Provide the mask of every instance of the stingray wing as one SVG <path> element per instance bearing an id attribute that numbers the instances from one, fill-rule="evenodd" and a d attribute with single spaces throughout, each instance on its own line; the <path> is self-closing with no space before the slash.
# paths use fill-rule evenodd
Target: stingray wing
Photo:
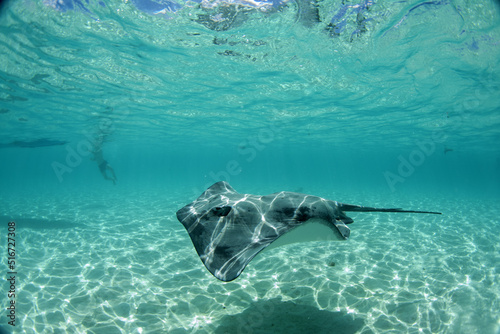
<path id="1" fill-rule="evenodd" d="M 185 206 L 177 212 L 177 218 L 185 227 L 201 260 L 209 271 L 217 278 L 223 281 L 231 281 L 238 277 L 250 261 L 262 250 L 278 238 L 296 226 L 292 221 L 271 221 L 263 215 L 262 203 L 259 196 L 253 196 L 236 193 L 226 182 L 218 182 L 208 189 L 195 201 Z"/>
<path id="2" fill-rule="evenodd" d="M 200 258 L 208 270 L 217 278 L 223 281 L 231 281 L 238 277 L 250 261 L 262 250 L 293 227 L 288 227 L 283 224 L 278 228 L 270 226 L 255 209 L 246 207 L 255 205 L 249 202 L 246 206 L 241 203 L 236 206 L 214 206 L 196 215 L 192 213 L 192 207 L 187 206 L 179 210 L 177 214 L 178 219 L 185 227 Z M 246 215 L 241 215 L 241 211 L 245 211 Z"/>

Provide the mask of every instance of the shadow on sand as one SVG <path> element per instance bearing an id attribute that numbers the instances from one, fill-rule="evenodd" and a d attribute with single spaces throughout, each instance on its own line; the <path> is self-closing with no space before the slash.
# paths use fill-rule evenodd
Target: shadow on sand
<path id="1" fill-rule="evenodd" d="M 254 303 L 242 313 L 223 317 L 219 323 L 219 327 L 215 330 L 214 334 L 263 334 L 274 333 L 301 334 L 306 333 L 325 334 L 340 333 L 344 334 L 355 333 L 363 327 L 364 321 L 344 312 L 332 312 L 320 309 L 310 306 L 300 305 L 290 301 L 283 302 L 279 297 L 271 300 L 261 301 Z"/>

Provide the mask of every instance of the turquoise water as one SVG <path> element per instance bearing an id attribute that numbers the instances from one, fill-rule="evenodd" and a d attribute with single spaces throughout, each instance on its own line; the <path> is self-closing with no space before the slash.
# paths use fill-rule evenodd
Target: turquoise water
<path id="1" fill-rule="evenodd" d="M 362 13 L 363 30 L 354 8 L 363 2 L 328 0 L 317 3 L 320 22 L 305 24 L 299 20 L 300 2 L 290 2 L 278 10 L 264 12 L 240 7 L 244 20 L 226 30 L 212 30 L 195 20 L 207 11 L 192 2 L 167 18 L 145 14 L 126 1 L 107 1 L 105 7 L 91 1 L 86 10 L 59 12 L 41 1 L 19 0 L 3 5 L 0 20 L 0 241 L 2 249 L 7 249 L 8 221 L 16 221 L 16 327 L 9 326 L 6 315 L 8 283 L 6 251 L 2 251 L 1 326 L 16 333 L 500 333 L 500 13 L 498 1 L 377 1 Z M 442 216 L 387 213 L 352 213 L 351 239 L 344 242 L 308 242 L 279 247 L 254 259 L 235 282 L 221 283 L 205 269 L 175 212 L 218 180 L 227 180 L 238 192 L 262 195 L 284 190 L 306 193 L 351 204 L 443 212 Z M 104 179 L 90 153 L 100 138 L 103 156 L 116 173 L 117 183 Z M 334 35 L 328 25 L 344 6 L 350 6 L 341 30 Z"/>

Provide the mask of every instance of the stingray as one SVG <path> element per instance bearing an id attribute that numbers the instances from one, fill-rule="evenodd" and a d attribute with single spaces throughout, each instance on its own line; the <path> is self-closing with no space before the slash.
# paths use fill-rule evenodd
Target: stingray
<path id="1" fill-rule="evenodd" d="M 263 196 L 237 193 L 227 182 L 221 181 L 212 185 L 194 201 L 177 211 L 177 217 L 186 229 L 201 260 L 209 271 L 219 280 L 227 282 L 236 279 L 252 259 L 263 250 L 290 243 L 317 240 L 347 240 L 351 234 L 347 224 L 354 222 L 344 212 L 394 212 L 442 214 L 438 212 L 425 211 L 403 210 L 399 208 L 378 208 L 340 203 L 315 196 L 285 191 Z"/>
<path id="2" fill-rule="evenodd" d="M 69 143 L 65 141 L 54 140 L 43 138 L 42 139 L 38 139 L 30 141 L 15 141 L 8 143 L 0 143 L 0 148 L 14 148 L 12 147 L 30 148 L 44 147 L 53 146 L 58 146 L 63 145 Z"/>

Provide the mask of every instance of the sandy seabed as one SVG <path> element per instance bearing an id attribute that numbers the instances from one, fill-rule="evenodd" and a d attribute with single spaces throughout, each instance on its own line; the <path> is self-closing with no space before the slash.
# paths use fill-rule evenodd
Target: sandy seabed
<path id="1" fill-rule="evenodd" d="M 14 196 L 4 197 L 0 203 L 2 226 L 12 219 L 16 221 L 17 284 L 15 333 L 214 333 L 218 334 L 289 333 L 500 333 L 500 204 L 495 201 L 455 201 L 429 198 L 421 202 L 404 200 L 390 205 L 411 209 L 442 208 L 443 215 L 352 213 L 351 238 L 344 242 L 312 242 L 289 245 L 261 254 L 252 261 L 237 280 L 227 283 L 219 282 L 203 266 L 183 226 L 176 220 L 175 212 L 194 198 L 188 192 L 158 195 L 147 191 L 117 196 L 108 191 L 99 195 L 31 196 L 29 200 Z M 364 203 L 387 207 L 374 194 L 373 201 L 364 197 Z M 4 313 L 1 324 L 10 330 Z M 7 287 L 7 278 L 2 276 L 2 286 Z M 6 245 L 6 227 L 1 240 Z"/>

